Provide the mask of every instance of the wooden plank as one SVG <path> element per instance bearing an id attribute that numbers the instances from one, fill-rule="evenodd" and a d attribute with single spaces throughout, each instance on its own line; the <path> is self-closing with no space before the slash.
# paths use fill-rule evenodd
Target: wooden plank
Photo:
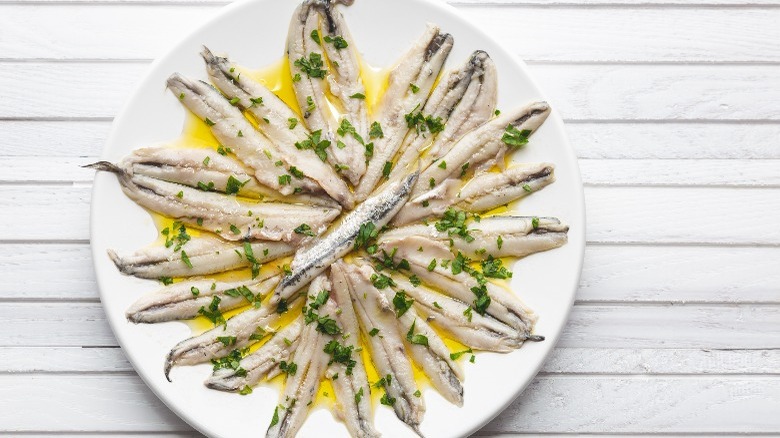
<path id="1" fill-rule="evenodd" d="M 780 420 L 775 414 L 780 407 L 780 401 L 776 396 L 780 388 L 780 379 L 773 377 L 643 377 L 639 378 L 542 376 L 536 378 L 522 396 L 480 433 L 517 432 L 609 432 L 626 433 L 649 432 L 678 433 L 780 433 Z M 184 432 L 191 430 L 171 413 L 145 386 L 136 375 L 88 375 L 70 376 L 66 379 L 47 375 L 0 375 L 0 428 L 10 432 L 36 432 L 53 430 L 79 432 L 95 431 Z M 745 422 L 745 418 L 761 419 Z"/>
<path id="2" fill-rule="evenodd" d="M 780 208 L 779 189 L 755 188 L 686 188 L 650 187 L 587 187 L 585 191 L 588 216 L 586 238 L 591 243 L 636 243 L 655 244 L 660 243 L 766 245 L 780 245 L 780 229 L 774 226 L 776 215 Z M 71 239 L 85 240 L 89 238 L 89 213 L 90 187 L 61 185 L 0 185 L 0 211 L 5 212 L 0 218 L 0 240 L 9 241 L 44 239 L 66 240 Z"/>
<path id="3" fill-rule="evenodd" d="M 581 122 L 569 120 L 566 127 L 573 147 L 580 158 L 594 159 L 780 159 L 780 123 L 694 123 L 665 122 L 637 123 Z M 65 157 L 70 158 L 99 156 L 109 132 L 111 121 L 92 120 L 88 121 L 0 121 L 0 157 Z"/>
<path id="4" fill-rule="evenodd" d="M 777 364 L 780 359 L 780 350 L 711 350 L 689 349 L 652 349 L 574 348 L 556 348 L 539 371 L 544 374 L 655 375 L 683 375 L 706 374 L 714 375 L 747 374 L 759 374 L 776 375 L 780 374 Z M 120 348 L 40 347 L 22 347 L 0 348 L 0 359 L 5 373 L 126 373 L 134 371 Z"/>
<path id="5" fill-rule="evenodd" d="M 695 159 L 687 160 L 659 160 L 653 159 L 631 160 L 603 160 L 581 159 L 579 163 L 583 182 L 588 185 L 613 186 L 717 186 L 744 187 L 780 187 L 780 160 L 732 160 L 728 159 L 718 160 Z"/>
<path id="6" fill-rule="evenodd" d="M 776 268 L 776 261 L 780 255 L 780 248 L 740 248 L 669 246 L 607 246 L 588 246 L 577 298 L 580 303 L 638 302 L 681 303 L 780 303 L 780 272 Z M 48 301 L 98 301 L 98 296 L 88 244 L 64 244 L 43 243 L 39 244 L 0 244 L 0 276 L 7 281 L 0 282 L 0 299 L 18 301 L 25 300 Z M 729 258 L 724 261 L 726 250 Z"/>
<path id="7" fill-rule="evenodd" d="M 775 104 L 780 98 L 780 65 L 560 65 L 538 64 L 530 67 L 555 108 L 566 118 L 572 120 L 706 120 L 780 120 Z M 0 64 L 0 84 L 6 92 L 0 104 L 0 118 L 80 118 L 113 117 L 148 65 L 136 63 L 71 63 L 9 62 Z"/>
<path id="8" fill-rule="evenodd" d="M 768 305 L 650 305 L 632 306 L 612 304 L 604 305 L 576 305 L 558 346 L 570 348 L 650 348 L 763 349 L 780 348 L 780 307 Z M 115 346 L 116 342 L 107 324 L 102 307 L 97 303 L 14 303 L 0 306 L 0 346 L 47 346 L 72 347 Z"/>
<path id="9" fill-rule="evenodd" d="M 745 187 L 780 187 L 780 160 L 656 160 L 652 159 L 634 160 L 623 160 L 580 159 L 579 164 L 584 184 L 600 186 L 657 186 L 661 187 L 688 186 Z M 98 156 L 80 157 L 58 157 L 22 156 L 6 157 L 0 156 L 0 165 L 5 171 L 0 177 L 0 182 L 23 183 L 77 182 L 86 183 L 93 180 L 95 172 L 81 166 L 98 160 Z"/>
<path id="10" fill-rule="evenodd" d="M 559 7 L 554 5 L 507 5 L 499 9 L 474 2 L 459 7 L 477 27 L 486 29 L 509 49 L 530 61 L 722 62 L 777 62 L 780 58 L 780 47 L 775 43 L 780 37 L 780 30 L 776 24 L 780 19 L 780 9 L 752 7 L 733 8 L 727 7 L 694 8 L 666 7 L 599 7 L 596 14 L 592 8 Z M 182 5 L 79 4 L 63 5 L 44 3 L 35 7 L 12 4 L 0 5 L 0 24 L 5 36 L 0 42 L 0 52 L 7 59 L 151 59 L 160 56 L 177 41 L 214 15 L 221 5 L 205 3 Z"/>

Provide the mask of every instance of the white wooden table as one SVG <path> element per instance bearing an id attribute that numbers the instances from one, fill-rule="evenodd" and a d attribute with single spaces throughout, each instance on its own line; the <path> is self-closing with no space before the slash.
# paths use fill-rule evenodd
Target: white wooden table
<path id="1" fill-rule="evenodd" d="M 780 433 L 780 0 L 599 0 L 453 0 L 454 4 L 527 60 L 553 105 L 563 114 L 583 172 L 588 214 L 586 262 L 575 308 L 559 346 L 529 389 L 507 410 L 478 434 L 772 434 Z M 0 432 L 11 435 L 188 436 L 197 434 L 162 405 L 133 372 L 109 330 L 99 302 L 90 259 L 88 221 L 92 173 L 77 166 L 94 160 L 102 147 L 114 114 L 154 57 L 224 4 L 214 0 L 0 0 Z"/>

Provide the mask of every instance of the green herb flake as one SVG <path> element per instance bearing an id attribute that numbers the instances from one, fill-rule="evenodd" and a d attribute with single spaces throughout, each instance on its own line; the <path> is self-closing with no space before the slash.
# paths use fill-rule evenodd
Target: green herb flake
<path id="1" fill-rule="evenodd" d="M 206 126 L 214 126 L 215 124 L 215 122 L 211 121 L 209 118 L 205 118 L 204 122 L 208 125 Z"/>
<path id="2" fill-rule="evenodd" d="M 292 130 L 298 125 L 298 119 L 293 117 L 292 118 L 288 118 L 288 127 L 291 131 Z"/>
<path id="3" fill-rule="evenodd" d="M 292 177 L 288 174 L 284 174 L 286 175 L 280 175 L 278 178 L 278 182 L 280 186 L 289 185 L 291 182 Z"/>
<path id="4" fill-rule="evenodd" d="M 422 283 L 418 276 L 416 275 L 411 275 L 409 278 L 410 283 L 414 286 L 416 287 L 420 285 Z"/>
<path id="5" fill-rule="evenodd" d="M 379 329 L 375 328 L 373 328 L 373 329 L 369 331 L 369 335 L 372 337 L 376 336 L 380 331 Z"/>
<path id="6" fill-rule="evenodd" d="M 263 99 L 262 97 L 258 97 L 256 98 L 250 98 L 250 100 L 252 104 L 252 106 L 262 106 L 263 104 Z"/>
<path id="7" fill-rule="evenodd" d="M 383 138 L 384 136 L 383 131 L 381 126 L 378 121 L 377 123 L 376 121 L 371 124 L 369 133 L 369 137 L 373 139 L 376 138 Z"/>
<path id="8" fill-rule="evenodd" d="M 386 161 L 383 167 L 382 174 L 385 179 L 389 179 L 390 174 L 392 170 L 393 164 L 394 163 L 390 161 Z"/>
<path id="9" fill-rule="evenodd" d="M 416 84 L 412 83 L 410 83 L 411 92 L 415 94 L 419 92 L 420 88 Z"/>
<path id="10" fill-rule="evenodd" d="M 359 99 L 365 100 L 366 96 L 364 94 L 360 93 L 356 93 L 352 95 L 351 94 L 350 98 Z"/>
<path id="11" fill-rule="evenodd" d="M 529 193 L 532 192 L 532 189 L 530 185 L 526 184 L 525 183 L 522 187 L 524 191 Z"/>
<path id="12" fill-rule="evenodd" d="M 200 294 L 200 290 L 196 287 L 192 286 L 190 290 L 191 290 L 192 295 L 196 297 Z"/>
<path id="13" fill-rule="evenodd" d="M 417 390 L 413 393 L 414 396 L 419 398 L 420 396 L 421 398 L 421 392 L 419 389 Z"/>
<path id="14" fill-rule="evenodd" d="M 406 335 L 407 341 L 415 345 L 419 345 L 428 346 L 428 338 L 421 334 L 414 334 L 414 329 L 416 324 L 416 320 L 415 320 Z"/>
<path id="15" fill-rule="evenodd" d="M 314 233 L 309 225 L 305 223 L 303 223 L 294 229 L 294 232 L 297 234 L 309 236 L 315 236 L 315 233 Z"/>
<path id="16" fill-rule="evenodd" d="M 159 281 L 164 285 L 169 285 L 173 283 L 173 279 L 170 277 L 159 277 L 158 280 Z"/>
<path id="17" fill-rule="evenodd" d="M 532 132 L 531 130 L 519 130 L 510 124 L 506 128 L 501 140 L 506 144 L 514 148 L 518 148 L 528 143 L 529 141 L 529 137 Z"/>
<path id="18" fill-rule="evenodd" d="M 427 270 L 431 272 L 436 268 L 437 264 L 437 260 L 435 258 L 431 260 L 431 261 L 427 267 Z"/>
<path id="19" fill-rule="evenodd" d="M 240 98 L 238 97 L 234 97 L 229 100 L 230 104 L 234 106 L 238 105 L 239 101 L 240 103 Z"/>
<path id="20" fill-rule="evenodd" d="M 247 179 L 246 181 L 242 182 L 232 175 L 230 175 L 227 182 L 225 192 L 229 195 L 236 194 L 251 180 Z"/>
<path id="21" fill-rule="evenodd" d="M 295 61 L 294 62 L 294 66 L 298 67 L 302 71 L 307 74 L 308 77 L 318 78 L 322 79 L 326 76 L 327 72 L 324 68 L 324 63 L 321 54 L 313 52 L 309 54 L 308 59 L 306 57 L 302 57 Z"/>
<path id="22" fill-rule="evenodd" d="M 407 299 L 407 294 L 403 291 L 397 291 L 393 299 L 393 304 L 398 318 L 408 311 L 411 307 L 414 301 L 413 299 Z"/>
<path id="23" fill-rule="evenodd" d="M 497 241 L 496 241 L 498 249 L 500 250 L 501 249 L 503 244 L 503 240 L 502 236 L 499 235 L 497 238 Z"/>
<path id="24" fill-rule="evenodd" d="M 319 35 L 319 33 L 317 29 L 313 29 L 310 35 L 312 39 L 316 42 L 317 45 L 321 45 L 321 39 Z"/>
<path id="25" fill-rule="evenodd" d="M 539 218 L 537 217 L 533 217 L 532 220 L 532 225 L 533 229 L 538 229 L 539 225 Z"/>
<path id="26" fill-rule="evenodd" d="M 275 407 L 274 412 L 269 428 L 274 426 L 279 423 L 279 416 L 278 411 L 278 407 L 279 406 Z"/>
<path id="27" fill-rule="evenodd" d="M 247 385 L 245 385 L 239 392 L 240 395 L 247 395 L 252 393 L 253 391 L 251 387 Z"/>
<path id="28" fill-rule="evenodd" d="M 187 254 L 183 249 L 181 252 L 182 262 L 189 268 L 193 268 L 193 266 Z"/>
<path id="29" fill-rule="evenodd" d="M 225 346 L 231 346 L 236 344 L 237 340 L 238 339 L 234 336 L 226 336 L 222 337 L 217 337 L 217 340 L 223 344 Z"/>
<path id="30" fill-rule="evenodd" d="M 456 360 L 458 359 L 465 354 L 469 354 L 473 353 L 472 349 L 470 347 L 469 349 L 462 351 L 454 353 L 451 353 L 450 356 L 451 360 Z"/>

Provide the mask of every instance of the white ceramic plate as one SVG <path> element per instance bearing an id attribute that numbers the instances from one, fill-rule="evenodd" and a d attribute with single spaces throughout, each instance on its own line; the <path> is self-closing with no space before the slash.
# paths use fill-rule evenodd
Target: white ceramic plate
<path id="1" fill-rule="evenodd" d="M 558 217 L 570 225 L 569 243 L 561 248 L 529 257 L 516 263 L 511 287 L 540 317 L 535 331 L 548 337 L 543 343 L 530 343 L 510 354 L 479 353 L 475 364 L 465 363 L 465 403 L 462 409 L 449 404 L 431 389 L 424 391 L 427 410 L 421 429 L 429 437 L 465 436 L 477 430 L 507 407 L 531 381 L 559 337 L 569 313 L 579 279 L 584 247 L 584 201 L 576 158 L 567 141 L 560 117 L 555 111 L 516 158 L 523 161 L 547 161 L 556 164 L 557 182 L 518 204 L 519 213 Z M 106 249 L 134 250 L 155 240 L 158 234 L 149 215 L 123 195 L 114 175 L 98 174 L 95 180 L 92 202 L 91 237 L 94 261 L 102 302 L 115 335 L 139 375 L 164 403 L 196 429 L 212 437 L 262 436 L 268 425 L 279 396 L 276 388 L 259 387 L 248 397 L 205 389 L 202 383 L 209 374 L 210 365 L 174 368 L 171 384 L 163 376 L 163 358 L 173 345 L 191 334 L 189 326 L 177 322 L 153 325 L 135 325 L 125 321 L 125 309 L 142 294 L 158 288 L 160 283 L 122 276 L 107 257 Z M 185 113 L 183 108 L 165 87 L 165 79 L 174 72 L 206 79 L 204 67 L 198 52 L 202 43 L 252 69 L 276 63 L 283 54 L 289 20 L 297 0 L 253 0 L 233 4 L 215 13 L 215 17 L 155 62 L 116 120 L 101 159 L 117 161 L 135 148 L 177 138 L 181 134 Z M 429 0 L 357 0 L 354 5 L 343 10 L 358 48 L 372 66 L 389 66 L 422 32 L 427 21 L 435 23 L 455 37 L 455 46 L 447 62 L 449 67 L 460 65 L 474 49 L 484 49 L 493 57 L 499 72 L 499 108 L 511 108 L 544 98 L 523 63 L 475 27 L 466 17 L 445 4 Z M 346 436 L 346 429 L 325 409 L 315 409 L 300 431 L 300 436 Z M 375 425 L 387 437 L 415 436 L 386 406 L 376 406 Z"/>

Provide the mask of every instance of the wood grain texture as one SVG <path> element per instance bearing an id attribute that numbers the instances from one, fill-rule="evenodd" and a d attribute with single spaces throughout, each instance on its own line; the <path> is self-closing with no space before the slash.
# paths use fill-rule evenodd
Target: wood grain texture
<path id="1" fill-rule="evenodd" d="M 776 105 L 780 98 L 780 65 L 578 65 L 576 69 L 568 65 L 531 65 L 532 71 L 547 95 L 553 107 L 569 120 L 670 120 L 780 120 Z M 0 104 L 0 118 L 112 118 L 148 66 L 140 63 L 62 63 L 53 68 L 51 64 L 36 62 L 0 63 L 0 82 L 7 90 Z"/>
<path id="2" fill-rule="evenodd" d="M 647 349 L 659 348 L 756 349 L 780 349 L 780 306 L 732 305 L 649 305 L 636 306 L 613 304 L 575 305 L 558 346 L 582 348 L 624 348 Z M 0 346 L 35 346 L 98 347 L 115 346 L 116 342 L 109 328 L 102 308 L 99 303 L 69 303 L 47 302 L 37 303 L 11 303 L 0 306 Z"/>
<path id="3" fill-rule="evenodd" d="M 780 245 L 780 229 L 774 226 L 776 213 L 780 208 L 780 190 L 769 188 L 691 188 L 645 187 L 586 187 L 587 222 L 586 239 L 593 243 L 664 243 L 750 245 Z M 36 239 L 85 240 L 89 238 L 89 208 L 91 187 L 84 185 L 0 185 L 0 208 L 5 214 L 0 217 L 0 241 L 24 241 Z M 51 211 L 56 205 L 56 214 Z"/>
<path id="4" fill-rule="evenodd" d="M 780 350 L 722 350 L 676 349 L 556 348 L 544 364 L 539 373 L 550 375 L 586 374 L 591 375 L 700 375 L 752 375 L 757 374 L 780 375 L 777 363 L 780 358 Z M 83 348 L 79 347 L 7 347 L 0 349 L 0 358 L 5 373 L 50 373 L 63 374 L 132 373 L 133 369 L 120 348 L 116 347 Z"/>
<path id="5" fill-rule="evenodd" d="M 460 9 L 477 26 L 486 30 L 512 51 L 529 61 L 548 61 L 709 62 L 718 61 L 741 62 L 780 62 L 780 29 L 776 24 L 780 19 L 780 9 L 758 7 L 734 8 L 626 7 L 574 8 L 551 5 L 537 6 L 519 4 L 497 8 L 475 3 L 460 5 Z M 6 38 L 0 39 L 0 52 L 4 58 L 87 59 L 153 59 L 199 24 L 204 22 L 217 11 L 218 4 L 197 3 L 185 6 L 160 4 L 62 5 L 44 4 L 36 8 L 20 5 L 0 5 L 0 25 Z"/>
<path id="6" fill-rule="evenodd" d="M 574 431 L 599 433 L 605 431 L 629 433 L 640 431 L 666 431 L 670 433 L 747 432 L 775 433 L 780 431 L 780 425 L 774 415 L 780 407 L 776 394 L 780 389 L 780 379 L 772 377 L 647 377 L 615 379 L 589 376 L 550 377 L 540 376 L 535 379 L 524 393 L 503 413 L 483 429 L 481 433 L 495 433 L 509 431 L 564 433 Z M 91 431 L 98 432 L 115 431 L 185 432 L 191 430 L 150 393 L 138 377 L 131 375 L 97 375 L 71 376 L 67 379 L 48 375 L 5 375 L 0 378 L 0 422 L 9 431 L 44 431 L 52 429 L 77 432 Z M 740 420 L 749 415 L 763 420 L 746 423 Z M 266 420 L 258 421 L 258 430 L 262 430 Z M 50 412 L 42 417 L 36 412 Z"/>

